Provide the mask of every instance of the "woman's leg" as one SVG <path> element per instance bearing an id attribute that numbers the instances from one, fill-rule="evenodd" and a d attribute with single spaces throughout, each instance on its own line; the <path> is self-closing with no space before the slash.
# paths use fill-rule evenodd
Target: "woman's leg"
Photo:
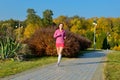
<path id="1" fill-rule="evenodd" d="M 58 66 L 59 66 L 62 56 L 63 47 L 60 47 L 56 50 L 58 50 L 58 64 L 57 62 Z"/>
<path id="2" fill-rule="evenodd" d="M 59 55 L 60 49 L 60 47 L 57 47 L 57 51 L 58 57 L 57 65 L 59 66 L 60 58 L 60 53 Z"/>
<path id="3" fill-rule="evenodd" d="M 57 49 L 57 53 L 59 56 L 59 53 L 60 47 L 55 48 Z"/>

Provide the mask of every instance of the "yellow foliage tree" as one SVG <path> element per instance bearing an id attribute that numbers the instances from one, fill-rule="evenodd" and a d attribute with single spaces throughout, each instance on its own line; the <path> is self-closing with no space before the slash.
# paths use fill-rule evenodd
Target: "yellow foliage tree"
<path id="1" fill-rule="evenodd" d="M 29 38 L 30 38 L 30 37 L 36 30 L 40 28 L 37 24 L 27 24 L 29 25 L 25 28 L 24 35 L 24 39 Z"/>
<path id="2" fill-rule="evenodd" d="M 81 28 L 81 21 L 79 19 L 75 18 L 76 19 L 72 19 L 70 23 L 72 24 L 70 31 L 75 33 L 79 33 L 79 31 Z"/>
<path id="3" fill-rule="evenodd" d="M 68 18 L 65 16 L 59 16 L 59 17 L 53 20 L 53 22 L 57 24 L 62 23 L 64 24 L 64 29 L 69 29 L 69 26 L 67 22 L 68 22 Z"/>
<path id="4" fill-rule="evenodd" d="M 78 27 L 74 25 L 74 26 L 71 27 L 71 32 L 78 33 Z"/>

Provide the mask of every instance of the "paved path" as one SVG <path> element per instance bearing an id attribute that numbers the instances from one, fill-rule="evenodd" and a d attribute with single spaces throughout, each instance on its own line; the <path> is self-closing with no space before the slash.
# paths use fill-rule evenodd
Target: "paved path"
<path id="1" fill-rule="evenodd" d="M 15 75 L 2 79 L 0 80 L 103 80 L 102 70 L 102 66 L 101 66 L 104 62 L 103 58 L 105 57 L 105 52 L 103 51 L 96 51 L 98 52 L 93 52 L 84 54 L 84 55 L 79 58 L 75 58 L 62 62 L 61 61 L 60 67 L 58 67 L 54 64 L 50 64 L 50 65 L 40 68 L 33 69 L 28 71 L 26 71 L 22 73 Z"/>

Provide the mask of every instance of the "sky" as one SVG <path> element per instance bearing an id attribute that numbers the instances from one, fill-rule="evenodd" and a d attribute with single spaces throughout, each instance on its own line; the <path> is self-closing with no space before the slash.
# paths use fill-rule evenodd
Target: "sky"
<path id="1" fill-rule="evenodd" d="M 80 16 L 81 17 L 89 18 L 96 17 L 120 17 L 120 0 L 0 0 L 0 20 L 7 20 L 13 18 L 11 19 L 20 20 L 25 20 L 27 15 L 27 12 L 26 12 L 28 8 L 31 8 L 35 10 L 37 15 L 40 15 L 38 16 L 42 17 L 43 11 L 47 10 L 48 9 L 52 10 L 53 14 L 53 18 L 56 18 L 62 15 L 70 17 L 72 17 L 76 15 Z"/>

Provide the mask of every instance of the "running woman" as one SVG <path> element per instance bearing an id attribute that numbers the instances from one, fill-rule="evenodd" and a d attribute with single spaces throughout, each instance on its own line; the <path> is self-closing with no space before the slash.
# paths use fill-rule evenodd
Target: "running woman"
<path id="1" fill-rule="evenodd" d="M 55 32 L 54 35 L 55 40 L 56 38 L 56 46 L 58 57 L 57 67 L 58 66 L 59 66 L 62 56 L 62 52 L 64 47 L 64 41 L 66 38 L 65 30 L 63 28 L 64 26 L 61 22 L 58 26 L 58 27 Z"/>

